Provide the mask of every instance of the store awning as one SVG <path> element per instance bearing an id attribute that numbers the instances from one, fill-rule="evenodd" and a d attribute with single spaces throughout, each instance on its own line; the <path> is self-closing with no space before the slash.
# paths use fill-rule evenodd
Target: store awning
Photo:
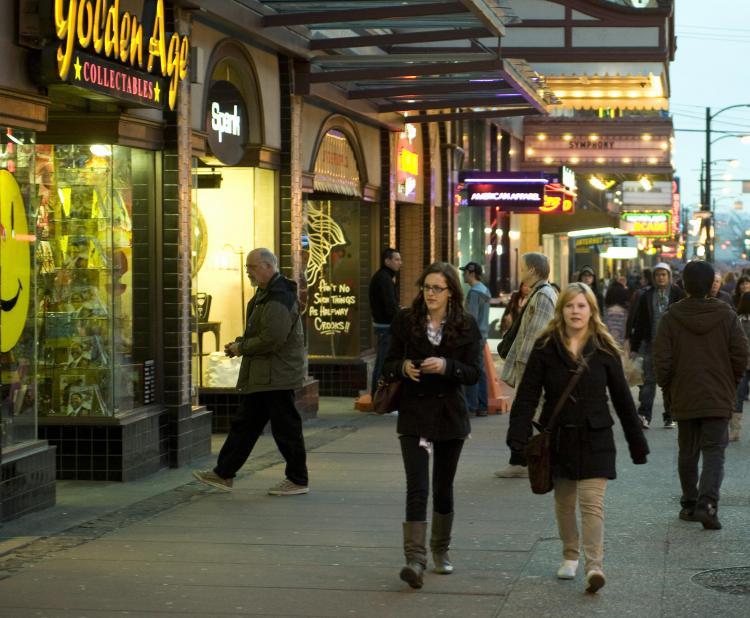
<path id="1" fill-rule="evenodd" d="M 364 0 L 354 3 L 337 0 L 237 0 L 260 13 L 260 25 L 268 38 L 281 29 L 292 31 L 307 42 L 308 55 L 295 63 L 295 94 L 332 100 L 338 95 L 351 102 L 365 103 L 370 112 L 380 114 L 396 113 L 408 115 L 410 122 L 430 121 L 466 117 L 504 117 L 546 113 L 555 100 L 542 78 L 523 62 L 501 56 L 498 43 L 505 32 L 505 24 L 516 19 L 495 0 L 463 0 L 454 2 L 430 0 Z M 412 49 L 407 53 L 394 52 L 399 46 L 444 44 L 457 41 L 463 43 L 461 52 Z M 490 38 L 495 44 L 491 50 L 478 40 Z"/>
<path id="2" fill-rule="evenodd" d="M 660 110 L 667 108 L 669 95 L 669 64 L 674 58 L 675 47 L 674 26 L 674 4 L 671 0 L 634 4 L 626 1 L 590 0 L 497 0 L 494 4 L 501 4 L 506 17 L 506 29 L 502 39 L 489 37 L 463 41 L 424 42 L 393 45 L 390 53 L 447 53 L 460 54 L 473 45 L 479 45 L 489 51 L 500 51 L 504 58 L 522 58 L 535 71 L 545 76 L 547 86 L 561 103 L 555 110 L 569 110 L 607 108 Z"/>

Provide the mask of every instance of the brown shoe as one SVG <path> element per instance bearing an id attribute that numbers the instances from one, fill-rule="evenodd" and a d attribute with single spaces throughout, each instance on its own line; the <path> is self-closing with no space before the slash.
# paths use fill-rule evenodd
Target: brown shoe
<path id="1" fill-rule="evenodd" d="M 219 476 L 211 469 L 207 470 L 194 470 L 192 473 L 195 479 L 213 487 L 227 492 L 232 491 L 233 479 L 225 479 Z"/>

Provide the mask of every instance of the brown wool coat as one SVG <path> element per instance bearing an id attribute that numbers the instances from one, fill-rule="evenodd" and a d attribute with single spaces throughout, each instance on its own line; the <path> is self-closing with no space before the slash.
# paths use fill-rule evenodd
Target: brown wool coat
<path id="1" fill-rule="evenodd" d="M 677 421 L 710 417 L 722 417 L 729 418 L 734 410 L 736 387 L 748 363 L 748 340 L 733 308 L 716 298 L 687 298 L 670 306 L 660 321 L 653 346 L 654 367 L 657 381 L 664 391 L 664 396 L 670 400 L 672 417 Z"/>

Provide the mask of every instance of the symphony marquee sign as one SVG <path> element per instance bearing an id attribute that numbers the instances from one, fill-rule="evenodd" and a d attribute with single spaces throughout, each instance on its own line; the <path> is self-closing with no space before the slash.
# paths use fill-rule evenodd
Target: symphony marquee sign
<path id="1" fill-rule="evenodd" d="M 189 37 L 166 32 L 166 22 L 164 0 L 145 0 L 144 14 L 141 19 L 127 12 L 120 12 L 120 0 L 47 0 L 52 6 L 53 45 L 43 53 L 42 80 L 46 83 L 60 82 L 154 108 L 174 110 L 179 82 L 188 75 Z"/>

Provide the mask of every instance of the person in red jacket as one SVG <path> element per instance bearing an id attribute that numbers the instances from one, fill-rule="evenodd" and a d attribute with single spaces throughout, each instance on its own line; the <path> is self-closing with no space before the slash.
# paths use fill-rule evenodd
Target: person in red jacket
<path id="1" fill-rule="evenodd" d="M 687 264 L 683 276 L 687 298 L 671 306 L 660 321 L 653 346 L 654 363 L 657 382 L 671 403 L 671 412 L 678 425 L 678 469 L 682 490 L 680 520 L 701 522 L 706 529 L 721 529 L 718 513 L 719 493 L 724 471 L 725 450 L 728 442 L 728 424 L 734 410 L 736 389 L 748 362 L 748 341 L 737 315 L 731 306 L 709 295 L 715 275 L 713 267 L 707 262 L 695 261 Z M 702 456 L 703 464 L 699 477 L 698 463 Z"/>

